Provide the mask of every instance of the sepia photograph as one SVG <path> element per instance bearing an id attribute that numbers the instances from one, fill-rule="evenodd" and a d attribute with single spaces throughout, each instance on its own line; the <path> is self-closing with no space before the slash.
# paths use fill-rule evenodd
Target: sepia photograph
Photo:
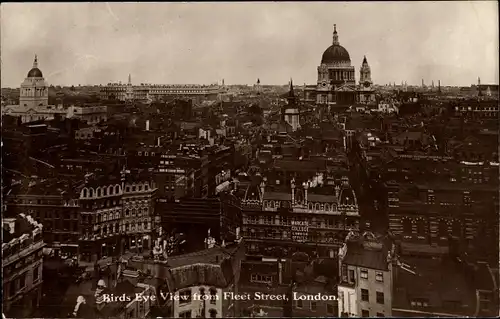
<path id="1" fill-rule="evenodd" d="M 499 244 L 499 34 L 498 1 L 459 1 L 243 2 L 30 2 L 0 4 L 1 122 L 2 318 L 78 318 L 91 319 L 353 317 L 499 317 Z"/>

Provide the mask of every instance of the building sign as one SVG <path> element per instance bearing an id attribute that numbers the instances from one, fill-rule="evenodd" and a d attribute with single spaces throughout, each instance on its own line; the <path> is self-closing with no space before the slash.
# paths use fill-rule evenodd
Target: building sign
<path id="1" fill-rule="evenodd" d="M 299 242 L 306 242 L 308 237 L 308 222 L 306 221 L 292 221 L 291 224 L 291 234 L 292 240 Z"/>

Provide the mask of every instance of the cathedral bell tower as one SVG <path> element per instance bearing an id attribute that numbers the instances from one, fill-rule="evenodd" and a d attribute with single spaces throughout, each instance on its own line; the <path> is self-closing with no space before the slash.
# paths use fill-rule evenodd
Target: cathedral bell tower
<path id="1" fill-rule="evenodd" d="M 371 77 L 371 70 L 365 55 L 360 69 L 360 76 L 358 96 L 358 101 L 363 104 L 368 104 L 375 103 L 375 96 L 373 87 L 373 83 Z"/>
<path id="2" fill-rule="evenodd" d="M 370 86 L 372 84 L 371 75 L 371 70 L 366 58 L 366 56 L 364 56 L 360 70 L 360 85 L 365 85 L 365 83 L 369 83 Z"/>

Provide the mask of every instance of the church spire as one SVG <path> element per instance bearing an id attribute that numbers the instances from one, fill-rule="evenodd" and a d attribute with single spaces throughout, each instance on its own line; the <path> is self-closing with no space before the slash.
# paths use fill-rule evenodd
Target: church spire
<path id="1" fill-rule="evenodd" d="M 128 84 L 131 85 L 132 83 L 131 78 L 131 74 L 129 74 L 128 79 Z"/>
<path id="2" fill-rule="evenodd" d="M 365 55 L 362 63 L 364 64 L 368 64 L 366 57 L 366 55 Z"/>
<path id="3" fill-rule="evenodd" d="M 289 96 L 290 97 L 294 97 L 293 82 L 292 77 L 290 80 Z"/>
<path id="4" fill-rule="evenodd" d="M 336 28 L 336 24 L 334 24 L 333 40 L 333 45 L 339 45 L 339 41 L 337 32 Z"/>
<path id="5" fill-rule="evenodd" d="M 37 55 L 35 54 L 33 65 L 33 68 L 38 68 L 38 66 Z"/>

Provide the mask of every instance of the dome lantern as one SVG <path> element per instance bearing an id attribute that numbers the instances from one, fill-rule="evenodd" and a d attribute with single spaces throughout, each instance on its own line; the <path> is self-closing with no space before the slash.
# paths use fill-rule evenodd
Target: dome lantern
<path id="1" fill-rule="evenodd" d="M 336 24 L 334 24 L 333 40 L 333 45 L 339 45 L 338 35 L 337 32 L 336 28 Z"/>

